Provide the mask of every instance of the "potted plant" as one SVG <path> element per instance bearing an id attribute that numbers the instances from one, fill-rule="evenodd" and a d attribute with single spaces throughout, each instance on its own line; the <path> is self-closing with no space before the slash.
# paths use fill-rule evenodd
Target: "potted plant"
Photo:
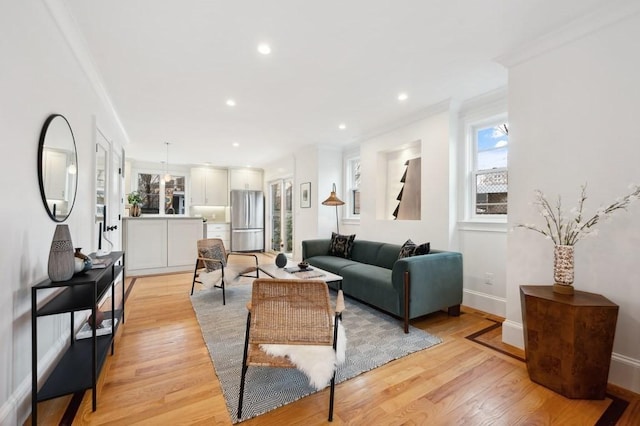
<path id="1" fill-rule="evenodd" d="M 128 194 L 128 202 L 130 205 L 129 213 L 130 211 L 130 216 L 135 217 L 139 217 L 141 213 L 142 198 L 138 191 L 134 191 Z"/>
<path id="2" fill-rule="evenodd" d="M 611 204 L 598 208 L 593 216 L 588 218 L 584 214 L 583 208 L 586 198 L 586 184 L 581 187 L 581 192 L 578 206 L 571 209 L 568 213 L 564 210 L 559 195 L 555 207 L 554 207 L 540 190 L 535 191 L 535 204 L 545 221 L 545 225 L 541 226 L 533 224 L 519 224 L 515 227 L 531 230 L 541 234 L 554 243 L 554 292 L 564 294 L 573 294 L 574 262 L 574 245 L 583 238 L 597 235 L 596 225 L 601 221 L 608 219 L 613 213 L 619 210 L 625 210 L 629 205 L 640 197 L 640 185 L 630 184 L 630 192 L 624 196 L 618 198 Z"/>

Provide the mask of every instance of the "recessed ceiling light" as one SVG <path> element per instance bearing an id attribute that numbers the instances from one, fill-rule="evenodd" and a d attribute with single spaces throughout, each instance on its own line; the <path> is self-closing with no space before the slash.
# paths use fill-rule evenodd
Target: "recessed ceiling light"
<path id="1" fill-rule="evenodd" d="M 342 130 L 346 129 L 346 124 L 342 123 L 337 127 L 341 130 Z"/>
<path id="2" fill-rule="evenodd" d="M 271 52 L 271 48 L 268 44 L 264 43 L 260 43 L 257 48 L 258 52 L 262 54 L 263 55 L 269 55 Z"/>
<path id="3" fill-rule="evenodd" d="M 400 101 L 404 101 L 408 99 L 408 94 L 403 92 L 398 94 L 397 99 Z"/>
<path id="4" fill-rule="evenodd" d="M 231 106 L 231 107 L 236 106 L 236 101 L 233 99 L 229 99 L 226 101 L 226 105 Z"/>
<path id="5" fill-rule="evenodd" d="M 253 166 L 249 165 L 246 165 L 247 168 L 251 168 Z"/>
<path id="6" fill-rule="evenodd" d="M 239 143 L 235 142 L 231 144 L 233 145 L 231 146 L 235 147 L 239 147 L 240 145 Z"/>

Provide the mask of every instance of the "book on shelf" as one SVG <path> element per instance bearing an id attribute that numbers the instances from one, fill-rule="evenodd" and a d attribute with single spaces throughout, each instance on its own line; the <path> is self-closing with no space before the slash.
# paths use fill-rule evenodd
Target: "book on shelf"
<path id="1" fill-rule="evenodd" d="M 107 267 L 108 265 L 107 259 L 96 258 L 92 258 L 92 269 L 102 269 Z"/>
<path id="2" fill-rule="evenodd" d="M 96 330 L 96 336 L 100 336 L 112 333 L 113 328 L 117 325 L 117 318 L 113 320 L 111 319 L 105 319 L 102 323 Z M 76 340 L 84 339 L 92 337 L 92 326 L 86 321 L 76 334 Z"/>

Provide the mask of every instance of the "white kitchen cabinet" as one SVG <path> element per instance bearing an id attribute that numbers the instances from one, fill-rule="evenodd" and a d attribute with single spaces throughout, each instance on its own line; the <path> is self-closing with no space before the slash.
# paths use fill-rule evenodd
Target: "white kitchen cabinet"
<path id="1" fill-rule="evenodd" d="M 207 223 L 207 238 L 217 238 L 222 239 L 224 245 L 226 250 L 229 251 L 230 249 L 230 223 Z"/>
<path id="2" fill-rule="evenodd" d="M 263 174 L 262 170 L 256 169 L 230 169 L 230 190 L 236 189 L 243 190 L 254 190 L 263 191 Z"/>
<path id="3" fill-rule="evenodd" d="M 167 220 L 167 266 L 171 267 L 182 266 L 187 266 L 192 267 L 197 256 L 197 240 L 202 238 L 202 220 Z"/>
<path id="4" fill-rule="evenodd" d="M 127 217 L 124 221 L 124 242 L 127 259 L 125 265 L 128 276 L 185 271 L 189 271 L 193 269 L 197 255 L 197 240 L 203 238 L 202 219 L 182 217 L 175 218 L 158 217 L 146 217 Z"/>
<path id="5" fill-rule="evenodd" d="M 125 263 L 127 270 L 133 270 L 157 268 L 167 267 L 167 220 L 147 219 L 134 220 L 127 217 L 125 231 L 125 251 L 127 254 L 126 263 Z"/>
<path id="6" fill-rule="evenodd" d="M 204 168 L 193 168 L 191 171 L 191 206 L 224 206 L 228 205 L 228 172 L 226 169 Z"/>

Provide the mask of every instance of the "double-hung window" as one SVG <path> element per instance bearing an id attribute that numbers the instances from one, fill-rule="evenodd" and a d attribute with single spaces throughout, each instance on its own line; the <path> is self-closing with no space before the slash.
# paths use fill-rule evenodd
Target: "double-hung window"
<path id="1" fill-rule="evenodd" d="M 347 196 L 345 218 L 348 219 L 360 219 L 360 185 L 361 181 L 360 166 L 361 164 L 359 156 L 352 156 L 346 159 L 346 171 L 345 175 L 346 191 Z"/>
<path id="2" fill-rule="evenodd" d="M 507 213 L 508 180 L 507 165 L 508 143 L 509 128 L 508 124 L 504 118 L 498 119 L 469 127 L 473 146 L 473 163 L 470 186 L 471 190 L 471 204 L 472 216 L 479 217 L 504 217 Z"/>

